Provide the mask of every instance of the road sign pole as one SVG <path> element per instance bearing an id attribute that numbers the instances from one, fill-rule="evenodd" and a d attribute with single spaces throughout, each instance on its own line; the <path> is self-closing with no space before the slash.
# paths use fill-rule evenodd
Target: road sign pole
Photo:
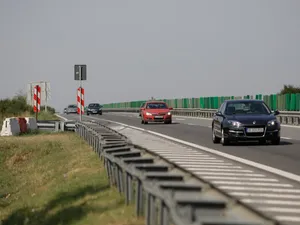
<path id="1" fill-rule="evenodd" d="M 82 64 L 78 65 L 75 65 L 74 68 L 74 78 L 75 80 L 79 80 L 80 90 L 80 94 L 78 95 L 80 99 L 80 117 L 80 121 L 82 121 L 82 111 L 85 111 L 84 110 L 84 104 L 83 97 L 84 99 L 84 94 L 82 88 L 82 82 L 83 80 L 87 80 L 87 70 L 86 65 Z M 83 102 L 83 104 L 81 103 Z M 82 109 L 83 107 L 83 110 Z"/>
<path id="2" fill-rule="evenodd" d="M 79 66 L 79 79 L 80 83 L 79 81 L 80 85 L 80 111 L 79 109 L 80 113 L 80 123 L 82 120 L 82 79 L 81 75 L 82 77 L 81 70 L 81 66 Z"/>

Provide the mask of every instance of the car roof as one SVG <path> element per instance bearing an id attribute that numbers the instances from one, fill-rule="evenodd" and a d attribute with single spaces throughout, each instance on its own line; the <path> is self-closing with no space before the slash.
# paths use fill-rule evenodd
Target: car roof
<path id="1" fill-rule="evenodd" d="M 226 100 L 223 102 L 230 103 L 245 102 L 265 102 L 263 100 L 251 99 L 235 99 L 231 100 Z"/>

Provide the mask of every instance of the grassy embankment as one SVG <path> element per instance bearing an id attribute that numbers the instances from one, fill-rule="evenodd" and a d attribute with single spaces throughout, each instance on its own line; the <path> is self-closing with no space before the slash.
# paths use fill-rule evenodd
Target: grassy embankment
<path id="1" fill-rule="evenodd" d="M 93 152 L 89 146 L 74 133 L 57 133 L 55 134 L 45 134 L 31 135 L 16 137 L 0 137 L 0 222 L 2 219 L 2 225 L 8 225 L 12 224 L 17 225 L 51 225 L 55 224 L 74 225 L 85 224 L 94 225 L 139 225 L 144 224 L 144 220 L 135 218 L 133 205 L 127 206 L 124 205 L 124 198 L 119 194 L 115 188 L 110 188 L 108 182 L 104 168 L 97 155 Z"/>
<path id="2" fill-rule="evenodd" d="M 35 117 L 32 107 L 27 104 L 26 97 L 21 95 L 16 95 L 15 97 L 8 99 L 0 99 L 0 123 L 2 127 L 3 121 L 4 119 L 10 117 Z M 55 109 L 51 107 L 47 107 L 47 113 L 42 105 L 41 110 L 41 111 L 38 115 L 38 119 L 41 120 L 58 120 L 57 116 L 55 114 Z"/>

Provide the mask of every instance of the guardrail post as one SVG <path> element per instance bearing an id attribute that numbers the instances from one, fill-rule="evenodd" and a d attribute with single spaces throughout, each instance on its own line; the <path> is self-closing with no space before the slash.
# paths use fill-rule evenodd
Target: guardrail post
<path id="1" fill-rule="evenodd" d="M 107 176 L 110 182 L 111 177 L 110 179 L 111 174 L 110 176 L 110 171 L 108 159 L 105 158 L 104 161 L 104 165 L 106 172 Z M 111 181 L 110 184 L 111 186 Z"/>
<path id="2" fill-rule="evenodd" d="M 150 211 L 151 225 L 157 225 L 157 211 L 156 204 L 156 200 L 155 196 L 151 195 L 150 196 L 150 203 L 151 209 Z"/>
<path id="3" fill-rule="evenodd" d="M 65 131 L 65 122 L 61 121 L 60 124 L 60 129 L 61 131 Z"/>
<path id="4" fill-rule="evenodd" d="M 124 191 L 124 187 L 123 172 L 122 170 L 119 166 L 118 171 L 118 175 L 119 183 L 120 193 L 123 193 Z"/>
<path id="5" fill-rule="evenodd" d="M 151 214 L 152 208 L 151 195 L 150 193 L 146 193 L 146 212 L 145 219 L 146 225 L 152 225 L 151 222 Z"/>
<path id="6" fill-rule="evenodd" d="M 137 216 L 141 216 L 143 213 L 143 190 L 141 181 L 138 179 L 137 178 L 136 187 L 136 212 Z"/>
<path id="7" fill-rule="evenodd" d="M 56 121 L 55 124 L 55 132 L 58 132 L 59 130 L 59 122 Z"/>
<path id="8" fill-rule="evenodd" d="M 170 223 L 169 218 L 169 214 L 168 209 L 165 204 L 163 198 L 160 203 L 160 224 L 158 225 L 169 225 Z"/>
<path id="9" fill-rule="evenodd" d="M 126 171 L 125 174 L 125 195 L 126 205 L 129 205 L 131 203 L 132 199 L 132 182 L 130 174 Z"/>

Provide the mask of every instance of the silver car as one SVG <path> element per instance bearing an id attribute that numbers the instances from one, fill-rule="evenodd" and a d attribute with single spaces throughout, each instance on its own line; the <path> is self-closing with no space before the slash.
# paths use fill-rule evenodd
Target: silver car
<path id="1" fill-rule="evenodd" d="M 65 112 L 66 114 L 75 113 L 77 114 L 77 105 L 73 104 L 75 105 L 70 105 L 67 107 Z"/>

